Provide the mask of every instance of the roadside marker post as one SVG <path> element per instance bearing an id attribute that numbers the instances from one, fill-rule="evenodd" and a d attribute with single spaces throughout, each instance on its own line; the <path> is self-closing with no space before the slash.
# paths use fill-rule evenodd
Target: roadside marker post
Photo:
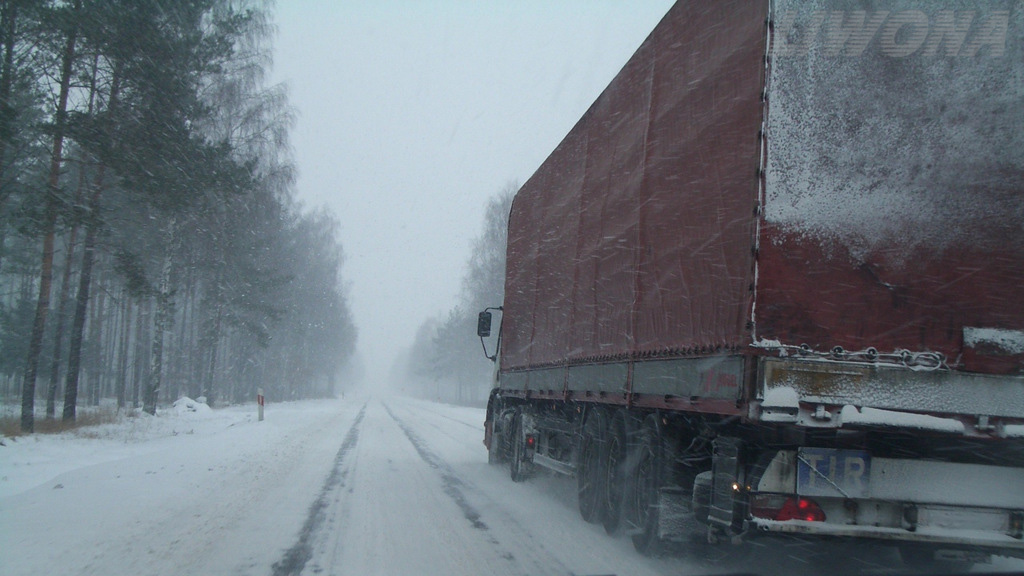
<path id="1" fill-rule="evenodd" d="M 264 396 L 262 388 L 258 388 L 257 393 L 258 415 L 258 421 L 264 421 Z"/>

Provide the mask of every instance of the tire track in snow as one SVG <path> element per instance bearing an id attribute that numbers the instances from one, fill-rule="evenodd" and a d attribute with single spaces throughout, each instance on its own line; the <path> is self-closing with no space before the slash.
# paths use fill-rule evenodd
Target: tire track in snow
<path id="1" fill-rule="evenodd" d="M 441 434 L 455 441 L 460 441 L 464 439 L 464 436 L 454 434 L 450 431 L 445 429 L 433 422 L 420 419 L 418 423 L 431 428 L 437 431 Z M 449 421 L 469 426 L 468 424 L 453 418 L 448 418 L 442 414 L 426 411 L 441 418 L 445 418 Z M 484 431 L 483 427 L 471 427 L 480 433 L 480 437 L 482 440 Z"/>
<path id="2" fill-rule="evenodd" d="M 340 448 L 335 457 L 334 465 L 324 484 L 319 495 L 310 508 L 307 518 L 300 532 L 298 540 L 273 567 L 273 576 L 299 576 L 312 555 L 312 538 L 324 521 L 327 508 L 329 504 L 329 495 L 336 487 L 343 486 L 347 473 L 342 469 L 347 455 L 354 449 L 359 437 L 359 427 L 367 410 L 364 403 L 344 439 Z"/>
<path id="3" fill-rule="evenodd" d="M 392 419 L 397 423 L 422 459 L 429 465 L 440 472 L 444 491 L 457 505 L 474 528 L 484 531 L 488 530 L 488 526 L 480 519 L 480 514 L 466 499 L 461 489 L 463 483 L 454 473 L 450 466 L 427 448 L 423 440 L 402 421 L 398 419 L 387 404 L 384 404 L 384 408 Z"/>
<path id="4" fill-rule="evenodd" d="M 458 423 L 480 432 L 484 432 L 484 428 L 482 422 L 474 423 L 470 423 L 435 410 L 433 410 L 420 406 L 418 409 L 447 420 Z M 441 429 L 435 425 L 431 425 L 436 428 Z"/>
<path id="5" fill-rule="evenodd" d="M 468 501 L 462 489 L 476 490 L 473 486 L 466 483 L 458 477 L 450 465 L 428 448 L 425 441 L 402 420 L 397 417 L 388 405 L 384 403 L 384 408 L 405 434 L 416 451 L 425 462 L 440 473 L 445 493 L 454 501 L 474 527 L 482 531 L 490 532 L 490 528 L 481 519 L 480 513 Z M 544 567 L 542 573 L 573 575 L 566 565 L 542 546 L 532 546 L 528 548 L 522 548 L 520 552 L 526 551 L 531 558 L 527 563 Z M 521 567 L 523 561 L 502 545 L 493 534 L 488 534 L 487 541 L 496 548 L 500 557 Z M 533 540 L 532 536 L 524 530 L 509 516 L 504 523 L 503 530 L 507 530 L 510 519 L 516 525 L 516 529 L 527 540 Z M 433 413 L 439 417 L 444 415 Z"/>

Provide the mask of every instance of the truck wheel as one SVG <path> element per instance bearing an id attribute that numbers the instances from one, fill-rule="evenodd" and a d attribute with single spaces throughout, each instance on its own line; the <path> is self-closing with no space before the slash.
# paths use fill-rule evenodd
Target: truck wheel
<path id="1" fill-rule="evenodd" d="M 531 469 L 530 464 L 525 461 L 526 456 L 525 433 L 523 422 L 524 417 L 521 411 L 517 409 L 513 421 L 511 437 L 510 472 L 510 476 L 514 482 L 521 482 L 525 480 L 529 477 Z"/>
<path id="2" fill-rule="evenodd" d="M 631 537 L 637 551 L 646 555 L 655 555 L 660 551 L 661 543 L 659 532 L 660 491 L 664 482 L 665 472 L 663 441 L 658 417 L 652 414 L 645 419 L 638 434 L 637 442 L 632 446 L 631 460 L 637 462 L 633 477 L 629 508 L 631 522 L 638 531 Z"/>
<path id="3" fill-rule="evenodd" d="M 621 523 L 622 511 L 622 504 L 625 492 L 626 479 L 625 466 L 627 454 L 626 445 L 625 415 L 620 409 L 611 419 L 605 437 L 604 452 L 601 458 L 604 480 L 601 486 L 603 493 L 601 500 L 601 520 L 607 534 L 616 534 Z"/>
<path id="4" fill-rule="evenodd" d="M 605 427 L 603 414 L 598 408 L 589 413 L 583 427 L 580 445 L 580 452 L 576 475 L 577 479 L 577 485 L 578 505 L 581 516 L 585 521 L 593 523 L 601 520 L 601 498 L 605 476 L 602 463 Z"/>

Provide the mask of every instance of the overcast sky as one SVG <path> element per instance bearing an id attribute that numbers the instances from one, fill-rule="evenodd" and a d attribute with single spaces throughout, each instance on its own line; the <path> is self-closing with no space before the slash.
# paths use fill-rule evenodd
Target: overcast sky
<path id="1" fill-rule="evenodd" d="M 455 304 L 472 239 L 480 233 L 485 203 L 510 182 L 524 183 L 596 98 L 670 7 L 671 0 L 507 0 L 485 1 L 278 0 L 274 20 L 278 30 L 272 81 L 286 83 L 299 119 L 291 137 L 299 173 L 298 196 L 307 207 L 327 205 L 341 222 L 340 239 L 348 257 L 343 272 L 359 332 L 358 349 L 367 364 L 369 379 L 383 379 L 399 349 L 409 345 L 419 324 L 428 316 L 444 314 Z"/>

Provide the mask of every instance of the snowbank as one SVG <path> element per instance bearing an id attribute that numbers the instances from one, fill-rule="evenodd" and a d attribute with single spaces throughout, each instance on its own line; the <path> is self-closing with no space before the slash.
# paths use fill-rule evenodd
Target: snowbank
<path id="1" fill-rule="evenodd" d="M 208 414 L 213 411 L 205 402 L 205 398 L 201 396 L 199 400 L 194 400 L 188 397 L 183 396 L 172 404 L 172 411 L 179 415 L 191 413 L 204 414 Z"/>
<path id="2" fill-rule="evenodd" d="M 37 434 L 4 439 L 4 445 L 0 447 L 0 498 L 24 492 L 69 471 L 101 463 L 132 457 L 165 449 L 174 438 L 183 435 L 205 437 L 244 422 L 255 421 L 255 405 L 245 405 L 214 411 L 207 405 L 183 396 L 168 409 L 159 409 L 156 416 L 134 410 L 120 413 L 115 422 L 72 429 L 59 434 Z"/>

